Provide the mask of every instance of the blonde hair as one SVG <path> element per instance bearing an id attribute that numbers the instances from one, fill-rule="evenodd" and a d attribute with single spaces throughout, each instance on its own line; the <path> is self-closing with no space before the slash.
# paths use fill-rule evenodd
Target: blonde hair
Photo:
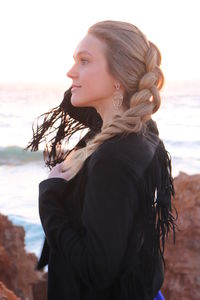
<path id="1" fill-rule="evenodd" d="M 123 105 L 126 109 L 122 115 L 116 115 L 111 122 L 102 127 L 101 132 L 97 134 L 94 138 L 87 143 L 86 147 L 71 152 L 63 163 L 63 170 L 70 170 L 70 179 L 74 177 L 81 168 L 85 160 L 106 140 L 121 133 L 126 134 L 133 132 L 139 132 L 145 124 L 151 117 L 151 115 L 157 111 L 160 106 L 161 101 L 159 91 L 162 87 L 164 82 L 164 77 L 160 67 L 161 59 L 161 55 L 158 49 L 152 42 L 148 41 L 145 35 L 135 26 L 129 23 L 118 21 L 103 21 L 95 24 L 88 29 L 88 33 L 96 37 L 106 44 L 105 56 L 107 60 L 108 70 L 121 84 L 125 91 Z"/>

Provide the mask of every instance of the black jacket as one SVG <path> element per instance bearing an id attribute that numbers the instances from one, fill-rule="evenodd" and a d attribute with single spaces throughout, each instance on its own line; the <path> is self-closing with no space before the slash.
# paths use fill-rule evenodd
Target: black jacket
<path id="1" fill-rule="evenodd" d="M 82 168 L 74 178 L 68 182 L 59 178 L 52 178 L 42 181 L 39 186 L 39 211 L 42 224 L 47 240 L 44 246 L 46 255 L 48 251 L 48 300 L 97 300 L 153 300 L 160 288 L 164 279 L 163 265 L 159 250 L 156 246 L 160 237 L 159 226 L 156 222 L 156 212 L 162 204 L 162 196 L 166 205 L 166 198 L 171 198 L 170 178 L 166 175 L 168 171 L 163 157 L 166 153 L 162 143 L 156 134 L 150 133 L 137 134 L 133 133 L 126 136 L 122 135 L 111 138 L 104 142 L 85 162 Z M 45 256 L 39 262 L 39 268 L 45 264 Z M 157 199 L 155 203 L 155 190 L 157 194 Z"/>

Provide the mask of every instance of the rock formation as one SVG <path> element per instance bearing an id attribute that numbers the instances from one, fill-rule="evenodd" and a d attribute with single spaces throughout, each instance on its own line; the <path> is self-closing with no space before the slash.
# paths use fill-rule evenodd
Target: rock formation
<path id="1" fill-rule="evenodd" d="M 2 282 L 0 282 L 0 299 L 3 300 L 20 300 L 20 298 L 16 297 L 12 291 L 8 290 Z"/>
<path id="2" fill-rule="evenodd" d="M 24 241 L 25 233 L 23 227 L 15 226 L 10 222 L 6 216 L 0 215 L 0 279 L 8 289 L 12 290 L 20 299 L 34 300 L 34 293 L 44 280 L 43 277 L 44 276 L 43 272 L 39 272 L 35 271 L 35 267 L 37 260 L 35 254 L 31 253 L 26 253 L 24 245 Z M 45 287 L 43 283 L 43 290 L 41 294 L 45 295 Z M 37 298 L 37 300 L 43 300 L 46 298 Z"/>
<path id="3" fill-rule="evenodd" d="M 164 285 L 162 291 L 166 299 L 167 300 L 175 300 L 179 299 L 184 300 L 200 300 L 200 175 L 195 175 L 189 176 L 184 173 L 180 173 L 180 175 L 174 179 L 176 196 L 174 203 L 178 212 L 178 220 L 177 224 L 179 229 L 176 235 L 176 246 L 173 245 L 172 241 L 169 242 L 166 248 L 166 263 L 167 267 Z"/>

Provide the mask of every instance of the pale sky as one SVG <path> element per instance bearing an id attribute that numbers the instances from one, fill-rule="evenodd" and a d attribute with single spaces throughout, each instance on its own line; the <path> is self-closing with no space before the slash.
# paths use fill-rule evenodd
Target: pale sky
<path id="1" fill-rule="evenodd" d="M 84 36 L 89 26 L 98 21 L 109 19 L 127 21 L 132 23 L 137 26 L 146 34 L 147 38 L 156 44 L 162 52 L 162 67 L 167 80 L 200 80 L 200 31 L 200 19 L 199 15 L 200 7 L 200 0 L 194 0 L 115 0 L 20 0 L 0 0 L 0 83 L 15 82 L 50 83 L 57 83 L 64 84 L 69 82 L 65 74 L 71 66 L 73 62 L 72 55 L 78 43 Z"/>

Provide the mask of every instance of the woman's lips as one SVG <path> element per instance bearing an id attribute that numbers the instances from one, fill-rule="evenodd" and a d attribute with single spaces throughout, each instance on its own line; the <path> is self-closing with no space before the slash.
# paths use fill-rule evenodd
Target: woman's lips
<path id="1" fill-rule="evenodd" d="M 76 85 L 72 86 L 71 92 L 75 91 L 77 89 L 82 87 L 80 86 L 74 86 Z"/>

